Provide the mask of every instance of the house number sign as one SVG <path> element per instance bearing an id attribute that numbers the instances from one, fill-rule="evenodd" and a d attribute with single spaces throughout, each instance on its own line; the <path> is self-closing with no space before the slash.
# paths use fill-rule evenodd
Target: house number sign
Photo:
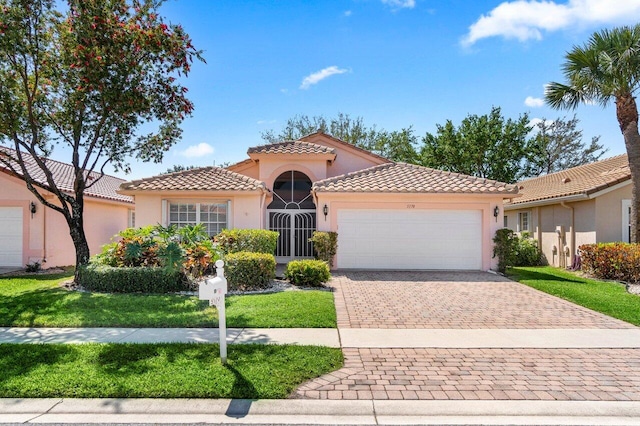
<path id="1" fill-rule="evenodd" d="M 210 306 L 216 306 L 219 317 L 219 341 L 221 362 L 226 365 L 227 357 L 226 326 L 226 319 L 225 296 L 227 293 L 227 281 L 224 275 L 224 262 L 220 260 L 215 261 L 216 271 L 216 277 L 204 281 L 199 284 L 199 300 L 209 300 Z"/>

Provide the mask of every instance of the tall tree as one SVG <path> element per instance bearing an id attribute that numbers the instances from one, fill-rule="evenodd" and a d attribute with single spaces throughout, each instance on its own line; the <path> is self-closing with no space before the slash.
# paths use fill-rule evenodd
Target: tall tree
<path id="1" fill-rule="evenodd" d="M 41 203 L 65 216 L 75 248 L 77 266 L 87 264 L 90 254 L 83 227 L 84 192 L 99 182 L 109 162 L 118 170 L 129 170 L 128 159 L 132 157 L 147 161 L 161 162 L 163 155 L 181 136 L 180 122 L 193 111 L 193 105 L 186 97 L 186 89 L 175 78 L 180 75 L 188 75 L 193 58 L 201 59 L 200 52 L 195 50 L 189 37 L 179 25 L 166 24 L 158 14 L 160 0 L 67 0 L 66 6 L 51 0 L 0 0 L 0 144 L 0 164 L 25 180 L 27 187 Z M 64 146 L 70 153 L 74 182 L 73 192 L 59 187 L 46 159 L 56 146 Z M 46 191 L 53 194 L 55 201 L 45 196 Z"/>
<path id="2" fill-rule="evenodd" d="M 633 242 L 640 242 L 640 218 L 638 214 L 640 199 L 640 135 L 638 129 L 638 111 L 634 93 L 640 86 L 640 24 L 631 27 L 627 26 L 595 32 L 583 46 L 574 46 L 566 55 L 562 68 L 567 83 L 552 82 L 548 86 L 545 94 L 546 102 L 554 108 L 574 109 L 583 103 L 598 103 L 604 107 L 612 101 L 616 103 L 616 114 L 625 143 L 631 172 L 632 188 L 631 238 Z"/>
<path id="3" fill-rule="evenodd" d="M 583 132 L 577 128 L 579 121 L 575 116 L 569 120 L 559 118 L 550 122 L 543 118 L 535 127 L 536 133 L 531 140 L 525 168 L 526 177 L 539 176 L 543 174 L 547 174 L 593 162 L 601 158 L 607 150 L 599 142 L 600 136 L 592 137 L 591 142 L 588 146 L 582 140 Z"/>
<path id="4" fill-rule="evenodd" d="M 423 145 L 421 151 L 421 165 L 449 171 L 511 183 L 522 177 L 523 166 L 529 147 L 527 136 L 531 128 L 527 114 L 522 115 L 515 120 L 503 118 L 500 107 L 493 107 L 490 113 L 482 116 L 474 115 L 467 116 L 457 128 L 449 119 L 444 125 L 437 125 L 436 135 L 427 133 L 423 140 Z"/>
<path id="5" fill-rule="evenodd" d="M 297 115 L 289 119 L 283 129 L 277 133 L 272 130 L 262 132 L 261 136 L 268 144 L 288 140 L 296 140 L 313 132 L 321 131 L 346 142 L 375 153 L 395 161 L 416 162 L 418 158 L 416 147 L 417 141 L 411 126 L 398 131 L 388 132 L 375 126 L 367 127 L 361 117 L 352 118 L 347 114 L 339 113 L 336 117 L 328 119 L 323 116 L 317 116 Z"/>

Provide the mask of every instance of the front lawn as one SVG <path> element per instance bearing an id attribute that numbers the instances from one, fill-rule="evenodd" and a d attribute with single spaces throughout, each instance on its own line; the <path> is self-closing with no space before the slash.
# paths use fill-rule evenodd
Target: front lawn
<path id="1" fill-rule="evenodd" d="M 285 398 L 304 382 L 342 367 L 343 358 L 340 349 L 311 346 L 250 345 L 230 345 L 228 349 L 228 365 L 220 364 L 218 344 L 99 344 L 65 345 L 0 344 L 0 397 L 7 398 L 188 398 Z"/>
<path id="2" fill-rule="evenodd" d="M 640 326 L 640 296 L 627 293 L 624 285 L 613 282 L 607 282 L 580 277 L 575 273 L 548 266 L 546 267 L 516 267 L 508 269 L 507 274 L 510 278 L 534 288 L 577 304 L 638 326 Z"/>
<path id="3" fill-rule="evenodd" d="M 217 310 L 193 296 L 125 294 L 105 294 L 68 291 L 60 287 L 60 283 L 72 276 L 68 274 L 56 275 L 35 275 L 0 278 L 0 326 L 31 327 L 217 327 Z M 336 316 L 332 293 L 325 291 L 289 291 L 271 294 L 232 296 L 227 297 L 227 327 L 282 328 L 336 328 Z"/>

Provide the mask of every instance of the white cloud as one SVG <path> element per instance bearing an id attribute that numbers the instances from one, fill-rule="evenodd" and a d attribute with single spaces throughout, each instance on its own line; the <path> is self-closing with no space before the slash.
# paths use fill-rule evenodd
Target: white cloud
<path id="1" fill-rule="evenodd" d="M 259 125 L 272 124 L 276 123 L 276 120 L 258 120 L 257 123 Z"/>
<path id="2" fill-rule="evenodd" d="M 344 17 L 348 17 L 352 15 L 352 11 L 350 10 L 346 10 L 343 14 Z"/>
<path id="3" fill-rule="evenodd" d="M 542 107 L 544 104 L 544 100 L 540 98 L 535 98 L 531 96 L 529 96 L 525 99 L 524 104 L 529 107 L 536 108 Z"/>
<path id="4" fill-rule="evenodd" d="M 497 36 L 522 41 L 542 39 L 543 32 L 551 32 L 582 25 L 632 23 L 640 19 L 640 0 L 570 0 L 564 4 L 548 0 L 517 0 L 503 2 L 487 14 L 482 16 L 473 24 L 469 28 L 469 32 L 462 40 L 462 46 L 471 46 L 480 39 Z"/>
<path id="5" fill-rule="evenodd" d="M 345 69 L 341 69 L 336 66 L 331 66 L 311 74 L 304 78 L 300 86 L 300 89 L 306 90 L 306 89 L 333 75 L 345 73 L 349 71 Z"/>
<path id="6" fill-rule="evenodd" d="M 189 146 L 188 148 L 183 151 L 179 152 L 180 155 L 189 158 L 195 158 L 210 155 L 214 153 L 214 148 L 210 145 L 206 143 L 199 143 L 201 144 Z"/>
<path id="7" fill-rule="evenodd" d="M 385 4 L 397 9 L 406 8 L 410 9 L 414 8 L 416 3 L 415 0 L 381 0 L 383 4 Z"/>

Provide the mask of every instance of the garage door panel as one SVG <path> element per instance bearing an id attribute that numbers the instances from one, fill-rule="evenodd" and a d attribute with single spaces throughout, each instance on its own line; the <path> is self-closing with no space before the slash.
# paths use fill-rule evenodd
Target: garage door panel
<path id="1" fill-rule="evenodd" d="M 339 268 L 414 269 L 481 269 L 482 261 L 482 237 L 481 210 L 340 210 L 338 214 L 338 264 Z"/>
<path id="2" fill-rule="evenodd" d="M 22 266 L 23 238 L 23 207 L 0 207 L 0 266 Z"/>

